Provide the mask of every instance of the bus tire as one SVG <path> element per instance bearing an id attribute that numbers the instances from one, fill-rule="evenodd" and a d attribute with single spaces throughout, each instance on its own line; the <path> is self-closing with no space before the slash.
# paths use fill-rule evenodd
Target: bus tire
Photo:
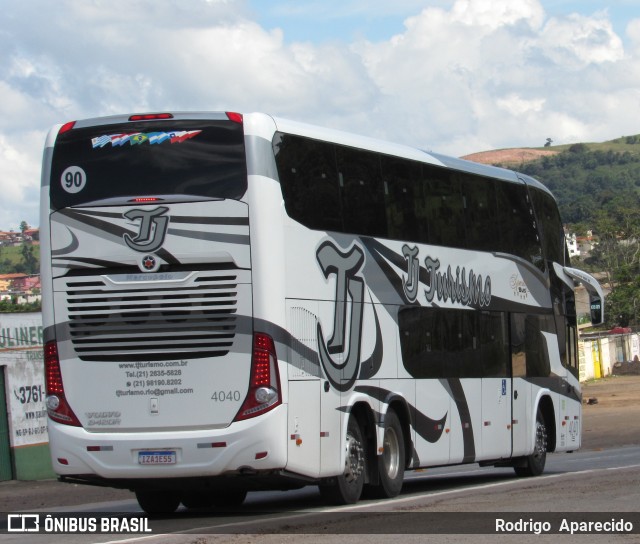
<path id="1" fill-rule="evenodd" d="M 524 458 L 524 465 L 514 467 L 515 472 L 518 476 L 527 477 L 537 476 L 543 473 L 545 467 L 548 439 L 548 431 L 542 411 L 538 407 L 536 418 L 536 433 L 534 449 L 532 454 Z"/>
<path id="2" fill-rule="evenodd" d="M 168 515 L 174 513 L 180 505 L 181 500 L 178 493 L 170 490 L 154 489 L 139 489 L 135 491 L 136 498 L 141 508 L 149 515 Z"/>
<path id="3" fill-rule="evenodd" d="M 370 494 L 379 498 L 391 498 L 400 494 L 403 483 L 405 467 L 405 445 L 402 427 L 399 419 L 394 410 L 390 409 L 385 415 L 384 424 L 383 451 L 382 455 L 377 456 L 377 462 L 380 484 L 371 488 Z"/>
<path id="4" fill-rule="evenodd" d="M 324 500 L 333 505 L 339 505 L 354 504 L 360 499 L 364 485 L 365 473 L 365 443 L 360 425 L 355 415 L 351 414 L 348 423 L 346 439 L 346 449 L 345 468 L 343 474 L 329 479 L 318 487 Z"/>

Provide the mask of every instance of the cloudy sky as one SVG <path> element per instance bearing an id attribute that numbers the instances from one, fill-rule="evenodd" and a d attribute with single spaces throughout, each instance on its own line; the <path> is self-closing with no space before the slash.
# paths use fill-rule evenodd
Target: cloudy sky
<path id="1" fill-rule="evenodd" d="M 37 227 L 42 146 L 50 126 L 75 119 L 127 112 L 182 110 L 260 111 L 391 140 L 458 156 L 495 148 L 543 145 L 548 137 L 556 143 L 602 141 L 640 132 L 640 0 L 303 0 L 0 0 L 0 229 L 18 228 L 21 219 Z"/>

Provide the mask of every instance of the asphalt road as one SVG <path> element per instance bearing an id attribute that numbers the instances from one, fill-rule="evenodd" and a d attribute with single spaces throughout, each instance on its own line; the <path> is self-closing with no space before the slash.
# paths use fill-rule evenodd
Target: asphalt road
<path id="1" fill-rule="evenodd" d="M 202 544 L 215 543 L 346 542 L 361 543 L 388 542 L 390 533 L 399 542 L 497 542 L 543 542 L 547 539 L 558 539 L 557 535 L 495 535 L 495 519 L 515 520 L 508 513 L 515 513 L 515 519 L 533 522 L 550 521 L 554 526 L 568 516 L 568 520 L 595 519 L 605 512 L 605 520 L 624 518 L 634 523 L 637 533 L 633 535 L 563 535 L 562 542 L 640 542 L 640 446 L 550 455 L 544 475 L 536 478 L 517 478 L 511 469 L 481 468 L 475 465 L 437 469 L 408 474 L 402 494 L 394 500 L 360 502 L 350 507 L 328 508 L 322 503 L 316 488 L 311 487 L 296 491 L 251 493 L 240 512 L 197 512 L 180 510 L 171 518 L 151 521 L 152 535 L 26 535 L 14 534 L 0 536 L 1 543 L 45 542 L 69 544 L 95 542 Z M 134 499 L 46 510 L 50 512 L 121 513 L 141 512 Z M 573 512 L 554 517 L 555 512 Z"/>
<path id="2" fill-rule="evenodd" d="M 585 398 L 599 398 L 598 404 L 584 406 L 583 450 L 572 454 L 549 454 L 545 473 L 540 478 L 517 479 L 511 469 L 480 468 L 476 465 L 435 469 L 407 474 L 402 494 L 396 499 L 384 501 L 363 501 L 351 507 L 326 508 L 315 487 L 287 492 L 250 493 L 241 512 L 189 512 L 182 509 L 169 519 L 151 521 L 153 533 L 149 535 L 32 535 L 0 534 L 0 543 L 48 543 L 83 544 L 87 543 L 212 544 L 302 544 L 322 542 L 328 544 L 396 544 L 432 542 L 444 543 L 471 542 L 475 544 L 512 542 L 522 544 L 558 541 L 558 535 L 497 535 L 492 528 L 498 516 L 516 515 L 523 520 L 553 519 L 554 512 L 573 512 L 569 518 L 594 519 L 599 516 L 631 516 L 638 530 L 640 523 L 640 474 L 640 375 L 603 379 L 582 386 Z M 129 491 L 63 484 L 55 481 L 35 482 L 0 482 L 0 512 L 49 512 L 117 515 L 124 512 L 134 516 L 142 512 Z M 562 535 L 561 543 L 640 543 L 640 535 Z"/>

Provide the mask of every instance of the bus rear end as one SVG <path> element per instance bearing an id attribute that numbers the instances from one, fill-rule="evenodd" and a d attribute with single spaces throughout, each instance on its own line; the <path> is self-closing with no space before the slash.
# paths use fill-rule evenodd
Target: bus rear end
<path id="1" fill-rule="evenodd" d="M 45 151 L 41 212 L 46 375 L 50 444 L 54 469 L 63 478 L 135 489 L 142 507 L 151 512 L 172 511 L 180 503 L 213 502 L 229 476 L 281 469 L 286 464 L 285 421 L 273 339 L 252 327 L 252 278 L 248 204 L 243 200 L 248 186 L 242 117 L 237 114 L 163 114 L 112 117 L 71 123 L 51 131 Z M 235 496 L 241 500 L 245 491 L 236 488 Z"/>

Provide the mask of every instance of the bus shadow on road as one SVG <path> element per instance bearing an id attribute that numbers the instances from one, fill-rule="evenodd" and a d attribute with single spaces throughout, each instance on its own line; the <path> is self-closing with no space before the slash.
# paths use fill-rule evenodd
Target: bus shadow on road
<path id="1" fill-rule="evenodd" d="M 174 516 L 179 517 L 245 517 L 255 515 L 270 515 L 291 513 L 303 511 L 319 511 L 341 507 L 329 505 L 323 500 L 318 490 L 313 485 L 296 490 L 250 493 L 245 504 L 240 507 L 208 509 L 188 509 L 181 508 Z M 414 495 L 427 496 L 435 493 L 450 492 L 455 493 L 469 488 L 499 483 L 519 479 L 511 470 L 495 472 L 447 474 L 440 475 L 436 474 L 412 475 L 405 480 L 399 498 L 406 498 Z M 386 510 L 393 508 L 393 499 L 371 498 L 365 489 L 358 505 L 362 506 L 378 504 Z M 346 504 L 345 509 L 351 507 Z"/>

